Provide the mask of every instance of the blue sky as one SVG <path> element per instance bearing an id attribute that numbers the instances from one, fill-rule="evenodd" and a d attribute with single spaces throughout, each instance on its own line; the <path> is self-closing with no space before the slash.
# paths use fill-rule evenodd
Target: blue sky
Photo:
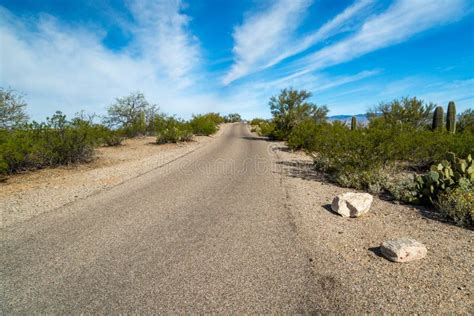
<path id="1" fill-rule="evenodd" d="M 331 115 L 365 113 L 367 109 L 381 102 L 404 96 L 414 96 L 445 106 L 449 100 L 455 100 L 460 111 L 474 106 L 474 2 L 470 0 L 399 0 L 387 1 L 365 0 L 182 0 L 84 0 L 0 0 L 0 86 L 9 87 L 24 93 L 32 118 L 40 120 L 59 109 L 69 115 L 81 110 L 102 114 L 115 98 L 140 89 L 151 102 L 158 104 L 164 112 L 187 118 L 192 114 L 213 111 L 222 113 L 239 112 L 246 118 L 269 117 L 268 98 L 287 86 L 313 92 L 312 102 L 329 107 Z"/>

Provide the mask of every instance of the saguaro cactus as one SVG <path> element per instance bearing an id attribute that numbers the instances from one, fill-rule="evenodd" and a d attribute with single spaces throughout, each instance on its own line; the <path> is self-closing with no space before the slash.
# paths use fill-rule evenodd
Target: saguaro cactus
<path id="1" fill-rule="evenodd" d="M 455 104 L 452 100 L 448 105 L 447 116 L 446 127 L 449 133 L 455 133 L 456 125 L 456 109 Z"/>
<path id="2" fill-rule="evenodd" d="M 355 116 L 352 116 L 351 121 L 351 130 L 355 130 L 357 127 L 357 120 Z"/>
<path id="3" fill-rule="evenodd" d="M 435 130 L 440 130 L 443 128 L 444 114 L 443 108 L 441 106 L 437 106 L 434 112 L 432 128 L 433 132 Z"/>

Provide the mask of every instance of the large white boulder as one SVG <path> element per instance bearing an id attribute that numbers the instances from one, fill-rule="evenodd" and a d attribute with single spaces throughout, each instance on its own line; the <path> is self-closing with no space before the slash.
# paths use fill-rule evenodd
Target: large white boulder
<path id="1" fill-rule="evenodd" d="M 407 238 L 401 238 L 393 240 L 389 240 L 382 243 L 380 247 L 381 252 L 384 257 L 391 261 L 398 262 L 407 262 L 420 259 L 426 256 L 427 250 L 425 246 L 421 243 L 413 239 Z"/>
<path id="2" fill-rule="evenodd" d="M 368 212 L 370 209 L 373 199 L 372 195 L 365 193 L 356 193 L 348 192 L 335 197 L 331 205 L 332 211 L 336 212 L 344 217 L 358 217 Z"/>

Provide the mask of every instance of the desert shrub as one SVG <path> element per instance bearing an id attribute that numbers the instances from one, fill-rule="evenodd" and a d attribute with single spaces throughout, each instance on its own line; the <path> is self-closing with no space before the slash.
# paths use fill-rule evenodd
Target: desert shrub
<path id="1" fill-rule="evenodd" d="M 6 180 L 7 179 L 8 169 L 8 165 L 6 161 L 0 156 L 0 182 L 2 182 Z"/>
<path id="2" fill-rule="evenodd" d="M 414 97 L 413 98 L 405 97 L 401 99 L 396 99 L 388 103 L 381 103 L 377 106 L 371 109 L 367 114 L 371 127 L 383 125 L 388 126 L 407 126 L 407 127 L 420 129 L 427 128 L 431 122 L 432 113 L 435 107 L 433 103 L 426 104 L 425 102 Z"/>
<path id="3" fill-rule="evenodd" d="M 224 122 L 229 123 L 240 122 L 242 119 L 240 115 L 241 114 L 235 113 L 231 113 L 225 116 L 224 117 Z"/>
<path id="4" fill-rule="evenodd" d="M 215 123 L 217 125 L 218 125 L 225 122 L 224 116 L 223 118 L 219 113 L 209 112 L 211 113 L 208 113 L 201 116 L 203 116 Z"/>
<path id="5" fill-rule="evenodd" d="M 472 227 L 474 224 L 474 188 L 472 185 L 467 187 L 460 187 L 443 193 L 439 195 L 435 203 L 435 206 L 440 213 L 460 226 L 468 226 Z"/>
<path id="6" fill-rule="evenodd" d="M 474 134 L 474 110 L 472 109 L 468 109 L 460 114 L 457 125 L 457 131 L 462 133 L 462 132 Z"/>
<path id="7" fill-rule="evenodd" d="M 106 127 L 100 125 L 98 126 L 97 127 L 97 141 L 98 145 L 105 146 L 120 146 L 122 143 L 125 137 L 123 132 L 119 130 L 112 130 Z"/>
<path id="8" fill-rule="evenodd" d="M 384 162 L 397 161 L 402 161 L 407 162 L 410 167 L 419 171 L 427 170 L 431 164 L 444 158 L 447 152 L 452 152 L 459 156 L 466 156 L 473 152 L 474 144 L 474 137 L 468 134 L 460 133 L 454 135 L 444 132 L 432 132 L 428 130 L 419 130 L 407 128 L 403 129 L 385 127 L 373 128 L 365 130 L 366 135 L 379 134 L 379 137 L 376 137 L 376 141 L 382 142 L 376 147 L 380 147 L 380 152 L 384 157 Z"/>
<path id="9" fill-rule="evenodd" d="M 219 120 L 213 115 L 194 115 L 191 120 L 190 123 L 191 129 L 192 127 L 192 132 L 196 135 L 202 135 L 207 136 L 212 134 L 216 132 L 217 130 L 217 124 L 219 124 L 215 122 Z"/>
<path id="10" fill-rule="evenodd" d="M 262 123 L 267 121 L 264 119 L 259 118 L 255 118 L 251 120 L 250 123 L 251 126 L 258 126 Z"/>
<path id="11" fill-rule="evenodd" d="M 316 123 L 312 120 L 306 120 L 296 126 L 291 132 L 288 138 L 288 144 L 289 148 L 293 150 L 314 148 L 315 135 L 317 135 L 321 129 L 321 125 Z"/>
<path id="12" fill-rule="evenodd" d="M 387 174 L 389 168 L 394 175 L 398 172 L 394 167 L 400 170 L 423 171 L 428 169 L 431 164 L 443 158 L 447 152 L 451 151 L 460 156 L 466 156 L 474 151 L 474 137 L 467 134 L 453 134 L 416 129 L 407 127 L 402 129 L 397 126 L 386 126 L 379 128 L 374 127 L 351 130 L 342 124 L 316 124 L 305 122 L 294 128 L 289 138 L 288 143 L 291 148 L 302 148 L 309 152 L 314 157 L 316 169 L 326 173 L 333 181 L 343 186 L 367 190 L 375 193 L 379 191 L 393 192 L 394 196 L 403 197 L 403 200 L 409 200 L 412 190 L 402 190 L 399 183 L 395 185 Z"/>
<path id="13" fill-rule="evenodd" d="M 386 192 L 395 200 L 400 201 L 406 203 L 414 203 L 416 200 L 416 185 L 414 180 L 412 177 L 405 179 L 393 179 L 395 178 L 394 174 L 386 175 L 385 181 L 382 184 L 382 191 Z"/>
<path id="14" fill-rule="evenodd" d="M 271 138 L 275 128 L 275 125 L 272 121 L 259 118 L 255 118 L 250 121 L 251 131 L 256 133 L 260 135 L 261 136 L 266 136 Z"/>
<path id="15" fill-rule="evenodd" d="M 344 126 L 338 124 L 334 125 L 327 124 L 322 126 L 318 133 L 314 134 L 313 138 L 309 143 L 312 145 L 306 149 L 317 153 L 318 164 L 326 171 L 332 172 L 359 171 L 366 171 L 380 167 L 385 159 L 385 155 L 389 152 L 388 148 L 380 148 L 381 142 L 376 140 L 383 138 L 382 131 L 368 133 L 364 130 L 359 130 L 351 131 Z"/>
<path id="16" fill-rule="evenodd" d="M 0 170 L 3 175 L 10 174 L 25 170 L 90 161 L 92 157 L 94 147 L 100 145 L 103 140 L 101 138 L 102 133 L 98 127 L 84 121 L 77 120 L 67 121 L 65 116 L 60 112 L 56 112 L 52 117 L 47 119 L 46 123 L 37 123 L 25 124 L 21 128 L 10 130 L 0 130 Z"/>
<path id="17" fill-rule="evenodd" d="M 39 158 L 34 153 L 40 148 L 36 149 L 33 137 L 33 132 L 30 130 L 18 130 L 12 131 L 0 130 L 0 164 L 3 166 L 2 169 L 3 174 L 9 174 L 20 171 L 35 168 L 40 162 Z"/>
<path id="18" fill-rule="evenodd" d="M 275 136 L 276 128 L 276 124 L 272 121 L 264 121 L 259 125 L 258 134 L 261 136 L 265 136 L 270 138 L 271 139 L 280 139 Z"/>
<path id="19" fill-rule="evenodd" d="M 168 117 L 162 119 L 156 131 L 157 140 L 156 140 L 158 144 L 169 143 L 176 143 L 182 141 L 188 141 L 192 140 L 192 129 L 189 124 L 177 119 L 173 117 Z"/>
<path id="20" fill-rule="evenodd" d="M 323 157 L 329 159 L 336 169 L 349 165 L 361 170 L 366 170 L 385 165 L 392 162 L 401 161 L 407 162 L 410 166 L 416 167 L 421 170 L 426 169 L 434 162 L 443 159 L 447 152 L 452 152 L 459 156 L 466 156 L 474 151 L 474 137 L 467 134 L 452 134 L 439 132 L 421 131 L 407 128 L 403 129 L 386 127 L 351 130 L 343 126 L 325 124 L 313 136 L 314 140 L 310 142 L 309 150 L 317 152 Z"/>
<path id="21" fill-rule="evenodd" d="M 52 117 L 47 119 L 47 123 L 38 125 L 38 128 L 34 128 L 33 131 L 36 137 L 36 143 L 42 143 L 42 149 L 38 153 L 42 162 L 47 162 L 47 165 L 60 165 L 88 161 L 92 156 L 94 146 L 98 145 L 98 141 L 94 135 L 94 130 L 89 124 L 73 122 L 68 122 L 65 115 L 60 112 L 56 112 Z"/>

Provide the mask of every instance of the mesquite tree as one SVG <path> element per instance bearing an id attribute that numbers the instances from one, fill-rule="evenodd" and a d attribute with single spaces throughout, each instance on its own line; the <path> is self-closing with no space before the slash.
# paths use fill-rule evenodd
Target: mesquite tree
<path id="1" fill-rule="evenodd" d="M 317 106 L 316 104 L 308 102 L 308 99 L 312 96 L 310 92 L 303 90 L 298 91 L 290 88 L 282 90 L 279 96 L 272 96 L 269 103 L 276 128 L 277 135 L 274 137 L 281 139 L 286 139 L 293 128 L 306 119 L 311 119 L 317 122 L 325 122 L 328 111 L 327 106 Z"/>
<path id="2" fill-rule="evenodd" d="M 22 95 L 17 93 L 11 89 L 5 89 L 0 87 L 0 129 L 11 129 L 22 124 L 27 122 L 28 118 L 29 118 L 25 111 L 26 103 L 23 99 Z"/>

